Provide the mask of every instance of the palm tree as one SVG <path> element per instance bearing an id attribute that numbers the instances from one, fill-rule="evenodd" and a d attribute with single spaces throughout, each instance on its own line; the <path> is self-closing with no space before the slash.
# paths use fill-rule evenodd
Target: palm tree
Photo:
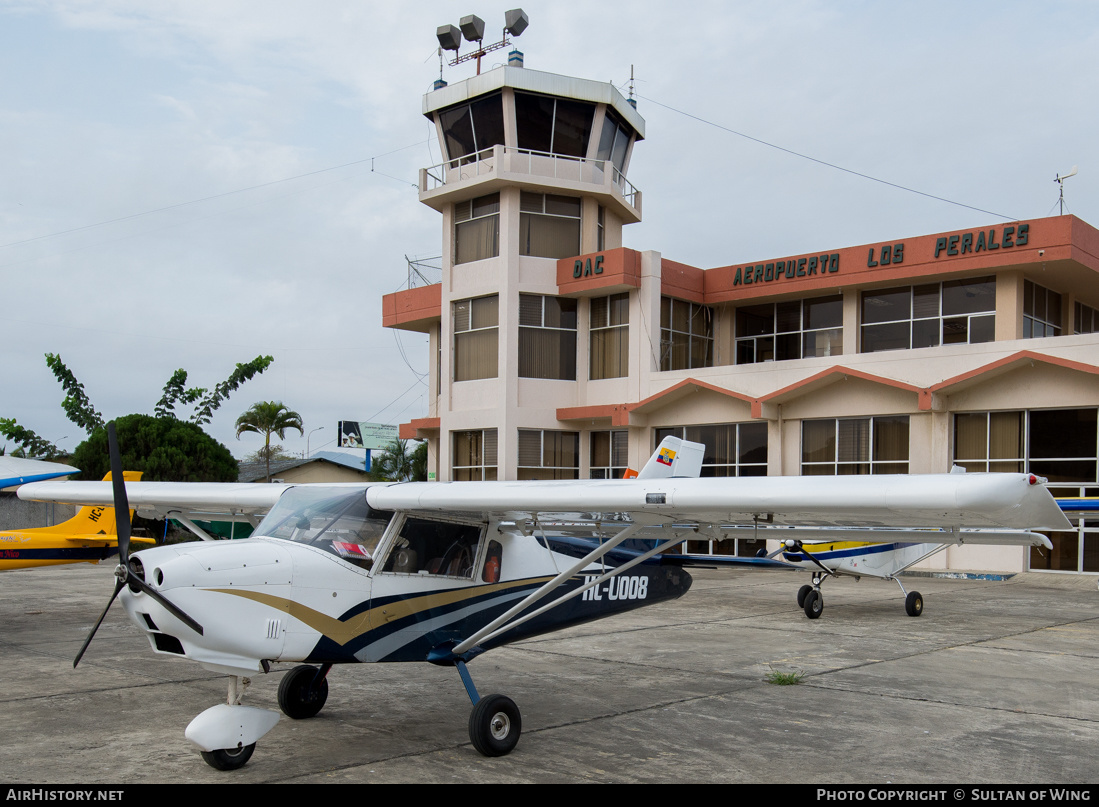
<path id="1" fill-rule="evenodd" d="M 396 439 L 385 446 L 381 453 L 372 457 L 371 476 L 380 481 L 423 481 L 426 477 L 427 443 L 418 443 L 417 448 L 410 452 L 407 440 Z M 418 456 L 422 453 L 422 459 Z"/>
<path id="2" fill-rule="evenodd" d="M 236 434 L 238 441 L 243 432 L 252 432 L 265 435 L 266 478 L 269 483 L 271 476 L 270 472 L 271 434 L 277 434 L 280 440 L 285 439 L 286 430 L 295 429 L 304 434 L 302 419 L 298 413 L 288 409 L 282 402 L 269 401 L 255 403 L 236 420 Z"/>

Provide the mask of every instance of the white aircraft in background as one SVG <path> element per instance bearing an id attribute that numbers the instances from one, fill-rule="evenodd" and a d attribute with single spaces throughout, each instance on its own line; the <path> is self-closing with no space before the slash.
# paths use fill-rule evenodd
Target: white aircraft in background
<path id="1" fill-rule="evenodd" d="M 868 577 L 896 582 L 905 598 L 905 609 L 908 616 L 919 617 L 923 611 L 923 598 L 919 591 L 907 591 L 899 578 L 902 573 L 949 547 L 969 544 L 1053 547 L 1050 538 L 1029 530 L 966 529 L 952 528 L 930 529 L 766 527 L 738 527 L 729 531 L 728 536 L 778 542 L 779 548 L 769 553 L 761 549 L 755 558 L 718 555 L 691 555 L 665 556 L 668 562 L 680 562 L 686 566 L 750 566 L 760 568 L 779 568 L 812 573 L 812 584 L 803 585 L 797 592 L 797 604 L 809 619 L 819 618 L 823 611 L 822 583 L 830 577 L 848 576 L 857 579 Z"/>
<path id="2" fill-rule="evenodd" d="M 0 455 L 0 490 L 10 487 L 80 473 L 80 469 L 54 462 L 21 458 L 4 455 Z"/>
<path id="3" fill-rule="evenodd" d="M 241 705 L 250 676 L 271 671 L 274 662 L 299 664 L 283 676 L 277 697 L 282 712 L 295 720 L 315 716 L 326 703 L 329 672 L 335 664 L 424 661 L 456 668 L 473 705 L 469 721 L 470 742 L 484 755 L 509 754 L 520 737 L 521 715 L 513 700 L 501 694 L 479 696 L 466 665 L 484 652 L 515 641 L 682 596 L 691 586 L 691 575 L 659 554 L 689 538 L 725 538 L 732 529 L 768 524 L 856 528 L 1063 529 L 1069 523 L 1036 477 L 1020 474 L 835 477 L 799 477 L 779 486 L 773 478 L 697 478 L 697 467 L 683 469 L 691 478 L 673 477 L 681 444 L 651 459 L 666 475 L 628 480 L 478 482 L 328 485 L 246 485 L 123 483 L 113 425 L 109 429 L 114 480 L 109 493 L 103 483 L 41 483 L 21 489 L 20 498 L 95 504 L 192 516 L 226 512 L 245 519 L 269 509 L 251 539 L 162 546 L 128 555 L 128 522 L 118 523 L 120 561 L 114 593 L 73 663 L 79 662 L 116 595 L 156 653 L 186 658 L 229 677 L 228 700 L 197 715 L 184 732 L 213 767 L 228 770 L 245 765 L 259 740 L 278 723 L 278 712 Z M 627 541 L 647 540 L 645 551 L 626 551 Z"/>

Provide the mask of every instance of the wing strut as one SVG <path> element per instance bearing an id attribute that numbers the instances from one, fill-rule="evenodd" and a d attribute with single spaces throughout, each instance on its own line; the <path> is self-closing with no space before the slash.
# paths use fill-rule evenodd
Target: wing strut
<path id="1" fill-rule="evenodd" d="M 602 559 L 610 550 L 650 525 L 635 522 L 607 542 L 602 544 L 582 559 L 529 595 L 519 603 L 453 648 L 454 655 L 460 655 L 481 642 L 495 637 L 555 607 L 612 577 L 616 576 L 672 546 L 685 540 L 679 535 L 661 543 L 653 549 L 621 566 L 615 567 L 585 584 L 513 622 L 509 620 L 535 602 L 547 595 L 591 563 Z"/>
<path id="2" fill-rule="evenodd" d="M 179 522 L 191 532 L 203 541 L 211 541 L 216 540 L 191 520 L 184 516 L 178 511 L 169 511 L 166 515 L 167 518 L 173 519 Z"/>

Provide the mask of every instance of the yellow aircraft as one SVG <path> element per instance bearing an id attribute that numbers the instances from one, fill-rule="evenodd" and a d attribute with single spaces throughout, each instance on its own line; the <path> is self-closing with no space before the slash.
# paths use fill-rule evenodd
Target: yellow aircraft
<path id="1" fill-rule="evenodd" d="M 113 507 L 84 506 L 70 519 L 54 526 L 13 530 L 0 530 L 0 571 L 85 562 L 95 563 L 118 553 L 117 531 Z M 143 472 L 126 471 L 122 474 L 125 481 L 139 481 Z M 153 539 L 131 537 L 130 541 L 155 546 Z M 112 475 L 108 472 L 103 481 L 110 480 Z M 130 509 L 131 520 L 134 511 Z"/>

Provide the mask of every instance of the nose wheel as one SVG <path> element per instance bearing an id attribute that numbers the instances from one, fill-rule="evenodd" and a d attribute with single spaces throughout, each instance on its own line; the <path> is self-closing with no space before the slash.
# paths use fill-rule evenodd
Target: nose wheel
<path id="1" fill-rule="evenodd" d="M 202 751 L 201 756 L 206 763 L 217 770 L 226 771 L 239 769 L 247 763 L 255 750 L 255 742 L 235 749 L 220 749 L 212 751 Z"/>

